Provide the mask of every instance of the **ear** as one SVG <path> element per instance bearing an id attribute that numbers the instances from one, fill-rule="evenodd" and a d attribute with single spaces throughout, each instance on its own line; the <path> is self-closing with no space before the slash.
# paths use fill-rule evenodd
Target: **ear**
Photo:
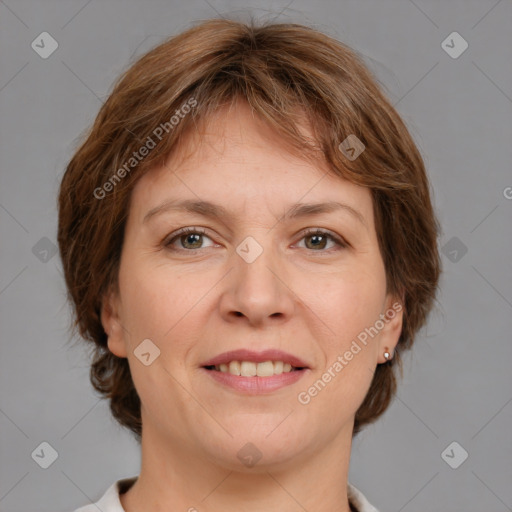
<path id="1" fill-rule="evenodd" d="M 390 352 L 389 361 L 393 356 L 394 352 L 402 331 L 404 308 L 404 294 L 400 297 L 388 294 L 386 297 L 384 308 L 380 317 L 384 324 L 379 336 L 379 346 L 378 363 L 385 363 L 386 359 L 383 352 Z"/>
<path id="2" fill-rule="evenodd" d="M 122 326 L 119 314 L 120 312 L 120 300 L 117 292 L 110 290 L 105 295 L 102 302 L 101 311 L 101 322 L 108 338 L 108 348 L 113 354 L 119 357 L 127 357 L 126 343 L 124 337 L 124 330 Z"/>

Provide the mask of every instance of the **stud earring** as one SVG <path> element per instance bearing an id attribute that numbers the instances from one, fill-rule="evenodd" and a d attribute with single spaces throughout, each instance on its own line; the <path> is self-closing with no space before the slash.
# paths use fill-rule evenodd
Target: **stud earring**
<path id="1" fill-rule="evenodd" d="M 384 358 L 387 360 L 385 361 L 389 361 L 390 357 L 390 353 L 387 348 L 384 353 Z"/>

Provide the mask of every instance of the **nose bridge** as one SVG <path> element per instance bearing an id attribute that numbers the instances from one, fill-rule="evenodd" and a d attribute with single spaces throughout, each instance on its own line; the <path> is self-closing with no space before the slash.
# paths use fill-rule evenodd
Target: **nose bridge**
<path id="1" fill-rule="evenodd" d="M 279 259 L 279 253 L 272 244 L 273 234 L 270 230 L 262 230 L 260 235 L 254 235 L 248 236 L 237 246 L 233 255 L 233 264 L 234 268 L 231 274 L 231 283 L 227 305 L 231 312 L 241 313 L 252 321 L 262 321 L 270 316 L 283 315 L 288 315 L 291 311 L 292 304 L 291 293 L 283 283 L 285 279 L 279 275 L 284 267 Z"/>
<path id="2" fill-rule="evenodd" d="M 248 288 L 254 298 L 262 294 L 268 296 L 278 293 L 275 274 L 269 270 L 277 265 L 276 258 L 276 252 L 272 245 L 272 233 L 267 233 L 263 234 L 248 236 L 236 247 L 236 255 L 234 259 L 236 270 L 237 287 L 243 287 Z"/>

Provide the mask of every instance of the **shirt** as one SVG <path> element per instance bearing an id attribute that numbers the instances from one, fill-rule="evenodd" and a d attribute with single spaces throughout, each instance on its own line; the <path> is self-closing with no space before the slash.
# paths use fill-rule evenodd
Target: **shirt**
<path id="1" fill-rule="evenodd" d="M 137 476 L 132 477 L 119 480 L 110 486 L 101 498 L 95 503 L 78 508 L 74 512 L 104 512 L 126 512 L 121 504 L 119 495 L 127 491 L 133 484 L 136 480 Z M 361 491 L 349 483 L 347 483 L 347 492 L 349 501 L 353 508 L 359 512 L 378 512 L 378 510 L 369 503 Z"/>

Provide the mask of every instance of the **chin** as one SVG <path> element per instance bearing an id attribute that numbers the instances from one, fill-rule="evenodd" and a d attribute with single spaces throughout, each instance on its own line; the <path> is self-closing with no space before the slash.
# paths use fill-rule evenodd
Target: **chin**
<path id="1" fill-rule="evenodd" d="M 264 473 L 271 470 L 274 471 L 289 469 L 297 464 L 297 459 L 303 451 L 303 448 L 299 446 L 283 446 L 282 443 L 271 443 L 267 441 L 265 444 L 260 443 L 246 442 L 241 445 L 236 443 L 232 443 L 219 453 L 212 454 L 210 450 L 209 457 L 216 465 L 221 466 L 227 470 L 244 473 Z"/>
<path id="2" fill-rule="evenodd" d="M 221 434 L 221 438 L 213 439 L 204 448 L 207 453 L 207 457 L 215 463 L 231 471 L 244 472 L 253 472 L 267 471 L 271 468 L 275 469 L 288 467 L 297 463 L 298 458 L 305 455 L 310 444 L 304 434 L 306 432 L 312 433 L 305 427 L 302 433 L 295 429 L 286 428 L 285 423 L 292 418 L 293 414 L 283 422 L 286 415 L 281 414 L 277 422 L 263 422 L 259 425 L 250 425 L 242 420 L 236 428 L 228 429 L 232 436 Z"/>

